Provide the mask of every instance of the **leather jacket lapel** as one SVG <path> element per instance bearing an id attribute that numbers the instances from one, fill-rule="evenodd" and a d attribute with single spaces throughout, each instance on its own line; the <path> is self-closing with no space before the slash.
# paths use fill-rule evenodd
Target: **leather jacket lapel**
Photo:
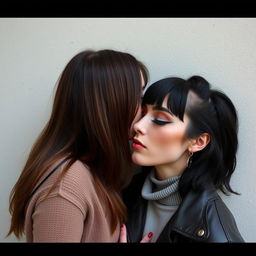
<path id="1" fill-rule="evenodd" d="M 162 232 L 158 239 L 158 242 L 171 240 L 171 238 L 167 236 L 173 231 L 178 233 L 188 238 L 192 239 L 196 241 L 201 241 L 205 240 L 208 236 L 208 231 L 209 232 L 206 215 L 207 206 L 208 202 L 215 199 L 218 195 L 213 189 L 202 192 L 198 192 L 198 193 L 190 191 L 184 199 L 174 215 L 169 221 Z"/>

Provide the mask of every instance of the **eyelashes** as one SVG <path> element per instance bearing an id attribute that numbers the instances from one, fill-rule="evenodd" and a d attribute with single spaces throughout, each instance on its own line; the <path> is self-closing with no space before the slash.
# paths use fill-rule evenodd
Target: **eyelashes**
<path id="1" fill-rule="evenodd" d="M 151 116 L 151 120 L 154 124 L 163 126 L 164 125 L 172 123 L 172 121 L 170 120 L 166 120 L 165 117 L 166 119 L 165 115 L 167 114 L 163 114 L 160 110 L 160 114 L 158 109 L 157 111 L 156 109 L 155 111 L 154 110 L 152 114 L 150 110 L 149 116 L 150 115 Z M 146 106 L 144 105 L 143 107 L 142 105 L 141 118 L 145 117 L 148 113 L 148 110 Z M 160 117 L 164 116 L 164 118 L 163 119 Z M 154 112 L 156 111 L 156 113 Z"/>
<path id="2" fill-rule="evenodd" d="M 165 125 L 171 123 L 171 121 L 167 121 L 159 119 L 153 119 L 152 122 L 158 125 Z"/>

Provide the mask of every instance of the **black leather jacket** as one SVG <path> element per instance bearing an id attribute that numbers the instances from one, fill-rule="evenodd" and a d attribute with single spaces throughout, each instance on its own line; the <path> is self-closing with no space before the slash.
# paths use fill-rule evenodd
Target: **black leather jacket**
<path id="1" fill-rule="evenodd" d="M 206 242 L 210 243 L 217 242 L 244 242 L 244 241 L 237 227 L 234 217 L 220 197 L 214 188 L 209 186 L 209 189 L 199 193 L 197 193 L 190 191 L 182 201 L 180 205 L 161 233 L 156 242 L 166 242 L 170 243 L 187 242 Z M 123 192 L 123 198 L 128 210 L 128 220 L 126 224 L 127 228 L 128 242 L 139 242 L 142 238 L 145 223 L 147 208 L 147 201 L 141 197 L 141 189 L 147 174 L 147 172 L 142 172 L 136 175 L 135 175 L 131 183 Z"/>

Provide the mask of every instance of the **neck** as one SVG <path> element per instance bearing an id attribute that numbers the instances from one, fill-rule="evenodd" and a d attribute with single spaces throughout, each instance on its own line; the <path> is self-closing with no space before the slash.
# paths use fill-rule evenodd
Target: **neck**
<path id="1" fill-rule="evenodd" d="M 166 165 L 161 165 L 155 166 L 156 174 L 157 179 L 162 180 L 164 180 L 172 177 L 179 176 L 183 173 L 187 166 L 187 164 L 186 159 L 185 161 L 181 161 L 179 162 L 173 163 Z"/>
<path id="2" fill-rule="evenodd" d="M 155 166 L 156 174 L 156 178 L 160 180 L 164 180 L 169 178 L 177 176 L 181 176 L 181 175 L 187 167 L 187 162 L 189 157 L 189 153 L 187 150 L 175 161 L 163 164 L 157 165 Z"/>
<path id="3" fill-rule="evenodd" d="M 181 176 L 172 177 L 164 180 L 160 180 L 155 177 L 155 173 L 153 168 L 149 174 L 146 179 L 142 188 L 142 194 L 141 194 L 143 198 L 152 201 L 156 201 L 161 204 L 166 205 L 172 206 L 177 205 L 181 202 L 181 198 L 178 191 L 178 185 L 180 177 Z"/>

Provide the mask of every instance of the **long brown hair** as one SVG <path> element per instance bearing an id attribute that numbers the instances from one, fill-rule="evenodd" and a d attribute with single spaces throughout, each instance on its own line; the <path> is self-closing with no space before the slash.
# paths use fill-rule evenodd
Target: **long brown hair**
<path id="1" fill-rule="evenodd" d="M 86 50 L 79 53 L 70 60 L 63 71 L 58 81 L 51 115 L 48 122 L 33 146 L 23 170 L 10 195 L 10 205 L 9 210 L 12 216 L 10 229 L 8 235 L 13 233 L 19 238 L 24 231 L 24 225 L 26 209 L 31 193 L 40 179 L 49 168 L 65 157 L 70 159 L 64 170 L 49 192 L 50 193 L 68 169 L 76 160 L 80 160 L 88 166 L 95 179 L 95 185 L 109 206 L 109 213 L 111 221 L 111 228 L 113 233 L 118 223 L 126 220 L 125 207 L 120 196 L 120 192 L 130 179 L 131 173 L 131 159 L 129 143 L 129 130 L 140 103 L 142 91 L 141 73 L 146 84 L 148 79 L 148 72 L 145 66 L 133 56 L 127 53 L 107 49 L 98 51 Z"/>

